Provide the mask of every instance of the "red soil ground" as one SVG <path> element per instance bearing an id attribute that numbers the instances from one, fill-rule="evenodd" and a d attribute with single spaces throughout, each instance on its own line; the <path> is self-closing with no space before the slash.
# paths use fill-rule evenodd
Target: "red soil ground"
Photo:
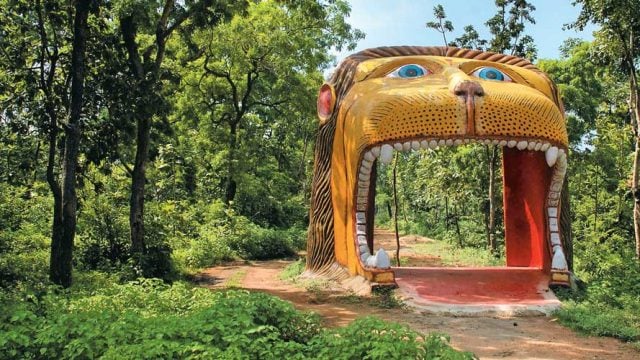
<path id="1" fill-rule="evenodd" d="M 361 316 L 374 315 L 387 320 L 406 324 L 423 333 L 442 332 L 450 335 L 452 345 L 456 348 L 472 352 L 483 359 L 640 359 L 640 352 L 632 346 L 614 339 L 580 335 L 557 323 L 553 317 L 538 316 L 522 317 L 491 317 L 438 315 L 411 307 L 385 309 L 374 306 L 368 301 L 348 296 L 346 292 L 335 288 L 322 291 L 317 289 L 309 291 L 299 284 L 293 284 L 279 279 L 279 274 L 292 261 L 276 260 L 250 263 L 238 263 L 209 268 L 198 276 L 198 281 L 204 286 L 214 289 L 224 287 L 227 280 L 231 279 L 234 286 L 246 289 L 268 293 L 293 303 L 297 309 L 318 312 L 326 326 L 343 326 Z M 417 256 L 416 261 L 421 265 L 438 266 L 437 258 Z M 410 251 L 411 245 L 411 237 L 401 245 Z M 408 278 L 411 269 L 402 275 Z"/>

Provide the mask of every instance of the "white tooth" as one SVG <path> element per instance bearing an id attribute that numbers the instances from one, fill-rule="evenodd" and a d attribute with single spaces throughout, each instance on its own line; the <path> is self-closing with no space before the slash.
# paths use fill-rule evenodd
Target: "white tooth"
<path id="1" fill-rule="evenodd" d="M 468 140 L 470 141 L 468 142 L 472 143 L 476 143 L 478 141 L 474 138 L 472 138 Z"/>
<path id="2" fill-rule="evenodd" d="M 367 244 L 363 244 L 365 245 L 359 245 L 359 253 L 362 254 L 370 254 L 370 252 Z"/>
<path id="3" fill-rule="evenodd" d="M 371 152 L 376 158 L 380 156 L 380 147 L 378 146 L 373 147 L 370 151 L 371 151 Z"/>
<path id="4" fill-rule="evenodd" d="M 530 142 L 527 147 L 527 150 L 534 150 L 534 149 L 537 144 L 538 143 L 532 142 Z"/>
<path id="5" fill-rule="evenodd" d="M 365 266 L 367 265 L 367 261 L 368 259 L 371 255 L 368 253 L 361 253 L 360 256 L 360 258 L 362 262 Z"/>
<path id="6" fill-rule="evenodd" d="M 427 149 L 429 146 L 429 145 L 428 141 L 424 140 L 423 139 L 420 143 L 420 147 L 423 149 Z"/>
<path id="7" fill-rule="evenodd" d="M 558 215 L 558 208 L 556 207 L 550 207 L 546 210 L 548 210 L 548 216 L 551 217 L 557 217 Z"/>
<path id="8" fill-rule="evenodd" d="M 554 253 L 552 263 L 552 269 L 561 270 L 567 270 L 568 266 L 562 249 L 559 246 L 556 251 Z"/>
<path id="9" fill-rule="evenodd" d="M 551 206 L 555 207 L 559 206 L 559 199 L 549 199 L 548 202 L 548 206 Z"/>
<path id="10" fill-rule="evenodd" d="M 464 139 L 464 143 L 467 144 L 468 144 L 472 141 L 469 139 Z"/>
<path id="11" fill-rule="evenodd" d="M 360 245 L 367 244 L 367 240 L 365 235 L 358 235 L 357 237 L 358 245 Z"/>
<path id="12" fill-rule="evenodd" d="M 499 140 L 495 139 L 493 140 L 492 141 L 492 145 L 497 145 L 501 142 Z"/>
<path id="13" fill-rule="evenodd" d="M 357 196 L 360 197 L 366 198 L 368 195 L 368 188 L 358 188 Z"/>
<path id="14" fill-rule="evenodd" d="M 370 184 L 370 182 L 368 181 L 359 181 L 358 184 L 358 188 L 363 188 L 368 189 Z"/>
<path id="15" fill-rule="evenodd" d="M 400 143 L 395 143 L 393 146 L 395 150 L 400 151 L 404 150 L 403 149 L 403 145 Z"/>
<path id="16" fill-rule="evenodd" d="M 393 158 L 393 147 L 387 144 L 383 145 L 382 144 L 380 155 L 380 161 L 385 164 L 390 164 Z"/>
<path id="17" fill-rule="evenodd" d="M 544 143 L 541 147 L 541 149 L 539 150 L 543 151 L 547 151 L 551 145 L 548 143 Z"/>
<path id="18" fill-rule="evenodd" d="M 411 144 L 411 148 L 414 150 L 419 150 L 420 148 L 420 142 L 416 141 L 412 141 Z"/>
<path id="19" fill-rule="evenodd" d="M 458 146 L 462 144 L 462 140 L 458 139 L 454 140 L 453 144 L 456 146 Z"/>
<path id="20" fill-rule="evenodd" d="M 390 267 L 390 259 L 388 255 L 384 249 L 381 248 L 376 252 L 375 257 L 375 266 L 376 268 L 385 269 Z"/>
<path id="21" fill-rule="evenodd" d="M 429 147 L 430 149 L 434 149 L 438 147 L 438 142 L 435 140 L 430 140 L 429 143 Z"/>
<path id="22" fill-rule="evenodd" d="M 356 205 L 356 209 L 359 211 L 365 211 L 367 207 L 367 203 L 365 202 L 358 202 Z"/>
<path id="23" fill-rule="evenodd" d="M 366 196 L 358 196 L 357 199 L 357 203 L 358 205 L 363 204 L 365 207 L 366 208 L 368 197 Z M 362 209 L 359 208 L 356 210 L 360 211 L 364 211 L 366 210 Z"/>
<path id="24" fill-rule="evenodd" d="M 561 190 L 562 186 L 562 182 L 553 182 L 551 185 L 551 190 L 557 192 L 559 192 Z"/>
<path id="25" fill-rule="evenodd" d="M 507 141 L 505 140 L 501 140 L 499 143 L 500 146 L 503 147 L 507 145 Z"/>
<path id="26" fill-rule="evenodd" d="M 563 151 L 561 154 L 559 151 L 558 160 L 557 162 L 559 167 L 564 166 L 566 167 L 567 162 L 567 158 Z M 562 151 L 561 149 L 560 151 Z"/>
<path id="27" fill-rule="evenodd" d="M 360 170 L 360 174 L 369 175 L 371 172 L 371 167 L 369 167 L 361 166 Z"/>
<path id="28" fill-rule="evenodd" d="M 515 147 L 517 145 L 517 141 L 511 140 L 512 141 L 508 141 L 507 144 L 508 147 L 511 148 Z"/>
<path id="29" fill-rule="evenodd" d="M 411 149 L 411 144 L 410 142 L 406 142 L 404 143 L 403 144 L 403 151 L 407 151 Z"/>
<path id="30" fill-rule="evenodd" d="M 363 212 L 356 212 L 356 219 L 358 224 L 364 224 L 365 222 L 365 213 Z"/>
<path id="31" fill-rule="evenodd" d="M 551 191 L 549 194 L 549 198 L 552 199 L 558 199 L 559 197 L 559 193 L 557 192 Z"/>
<path id="32" fill-rule="evenodd" d="M 528 142 L 526 141 L 521 141 L 517 143 L 517 149 L 519 150 L 523 150 L 528 147 Z"/>
<path id="33" fill-rule="evenodd" d="M 366 225 L 357 225 L 356 228 L 356 234 L 359 235 L 366 235 Z"/>
<path id="34" fill-rule="evenodd" d="M 370 162 L 373 162 L 375 160 L 375 156 L 369 151 L 364 154 L 364 159 Z"/>
<path id="35" fill-rule="evenodd" d="M 483 143 L 486 145 L 489 145 L 493 142 L 489 139 L 485 139 L 484 141 L 483 139 Z"/>
<path id="36" fill-rule="evenodd" d="M 545 153 L 545 155 L 546 161 L 549 167 L 553 167 L 555 164 L 557 160 L 558 156 L 558 148 L 554 146 L 555 147 L 550 147 Z"/>
<path id="37" fill-rule="evenodd" d="M 536 143 L 534 150 L 536 151 L 540 151 L 542 146 L 542 143 L 538 143 L 540 142 Z"/>
<path id="38" fill-rule="evenodd" d="M 364 168 L 369 169 L 367 170 L 371 170 L 373 162 L 369 162 L 365 160 L 366 161 L 363 161 L 361 165 L 361 169 Z"/>
<path id="39" fill-rule="evenodd" d="M 558 159 L 558 161 L 557 168 L 563 172 L 566 170 L 567 166 L 567 161 L 566 156 L 564 156 Z"/>
<path id="40" fill-rule="evenodd" d="M 560 237 L 559 233 L 555 232 L 551 232 L 550 235 L 551 242 L 553 247 L 561 245 Z"/>
<path id="41" fill-rule="evenodd" d="M 365 181 L 369 179 L 369 175 L 361 173 L 359 173 L 359 175 L 358 179 L 361 181 Z"/>
<path id="42" fill-rule="evenodd" d="M 441 146 L 445 146 L 445 140 L 442 139 L 438 141 L 438 146 L 443 147 Z"/>
<path id="43" fill-rule="evenodd" d="M 375 256 L 371 255 L 368 255 L 366 262 L 366 266 L 368 267 L 375 268 Z"/>
<path id="44" fill-rule="evenodd" d="M 558 228 L 558 223 L 557 218 L 549 218 L 549 227 L 550 231 L 555 231 L 555 232 L 559 231 Z"/>
<path id="45" fill-rule="evenodd" d="M 446 143 L 447 146 L 452 146 L 453 144 L 453 140 L 451 139 L 447 139 L 445 143 Z"/>

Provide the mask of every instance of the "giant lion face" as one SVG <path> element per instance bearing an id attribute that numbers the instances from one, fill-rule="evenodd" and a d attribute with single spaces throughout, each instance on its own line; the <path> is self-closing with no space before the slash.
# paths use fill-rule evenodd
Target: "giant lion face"
<path id="1" fill-rule="evenodd" d="M 547 77 L 527 61 L 516 57 L 478 51 L 433 47 L 390 47 L 365 50 L 346 59 L 339 67 L 330 81 L 321 88 L 318 103 L 320 126 L 316 146 L 308 244 L 308 271 L 338 277 L 361 275 L 371 282 L 392 283 L 394 278 L 386 252 L 372 253 L 376 162 L 390 163 L 396 151 L 408 151 L 477 143 L 499 145 L 503 151 L 504 216 L 508 266 L 535 267 L 549 271 L 552 280 L 561 283 L 568 281 L 568 270 L 563 248 L 563 227 L 561 198 L 567 163 L 568 140 L 562 107 L 554 86 Z"/>

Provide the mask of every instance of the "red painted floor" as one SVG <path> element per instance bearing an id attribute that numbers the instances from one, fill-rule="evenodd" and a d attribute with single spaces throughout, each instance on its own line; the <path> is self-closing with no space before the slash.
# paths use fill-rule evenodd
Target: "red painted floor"
<path id="1" fill-rule="evenodd" d="M 447 305 L 529 305 L 546 305 L 557 300 L 552 292 L 548 290 L 549 275 L 544 273 L 540 269 L 503 267 L 492 267 L 488 268 L 394 268 L 397 284 L 403 292 L 411 295 L 416 303 Z"/>

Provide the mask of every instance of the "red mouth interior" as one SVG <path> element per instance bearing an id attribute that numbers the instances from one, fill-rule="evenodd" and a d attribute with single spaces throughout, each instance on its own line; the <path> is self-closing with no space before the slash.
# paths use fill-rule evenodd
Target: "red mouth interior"
<path id="1" fill-rule="evenodd" d="M 503 152 L 504 219 L 507 266 L 541 268 L 546 270 L 550 269 L 550 254 L 547 242 L 546 211 L 546 202 L 552 174 L 552 170 L 546 163 L 544 152 L 525 151 L 504 147 Z"/>

